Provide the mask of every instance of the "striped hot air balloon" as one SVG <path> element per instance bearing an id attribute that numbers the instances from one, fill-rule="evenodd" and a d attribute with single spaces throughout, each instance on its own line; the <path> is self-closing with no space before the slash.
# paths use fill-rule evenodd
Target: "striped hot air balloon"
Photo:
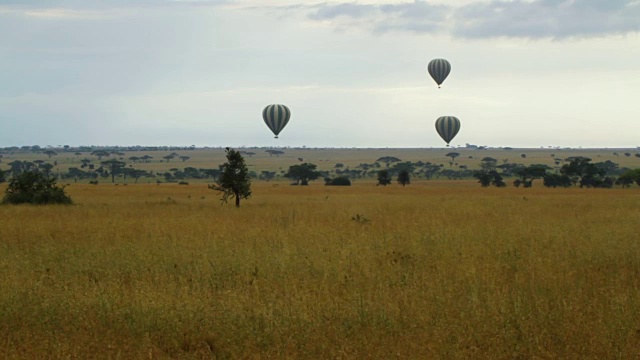
<path id="1" fill-rule="evenodd" d="M 428 67 L 428 72 L 438 85 L 438 88 L 442 84 L 449 74 L 451 70 L 451 65 L 447 60 L 443 59 L 434 59 L 429 62 Z"/>
<path id="2" fill-rule="evenodd" d="M 287 106 L 278 104 L 273 104 L 265 107 L 262 113 L 263 119 L 265 123 L 271 130 L 274 134 L 277 139 L 278 135 L 287 124 L 291 116 L 291 112 Z"/>
<path id="3" fill-rule="evenodd" d="M 442 116 L 436 120 L 435 125 L 437 131 L 441 138 L 446 142 L 448 147 L 451 140 L 456 136 L 460 129 L 460 123 L 459 119 L 453 116 Z"/>

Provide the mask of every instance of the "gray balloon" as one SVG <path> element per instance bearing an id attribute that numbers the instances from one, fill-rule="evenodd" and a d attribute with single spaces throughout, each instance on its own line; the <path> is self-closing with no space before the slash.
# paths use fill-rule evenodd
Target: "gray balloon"
<path id="1" fill-rule="evenodd" d="M 263 119 L 265 123 L 274 134 L 277 139 L 279 134 L 287 124 L 289 121 L 291 116 L 291 112 L 287 106 L 279 104 L 272 104 L 265 107 L 262 113 Z"/>
<path id="2" fill-rule="evenodd" d="M 460 129 L 461 125 L 459 119 L 453 116 L 442 116 L 437 119 L 435 124 L 436 130 L 443 140 L 447 143 L 447 148 L 452 139 L 456 136 Z"/>
<path id="3" fill-rule="evenodd" d="M 448 76 L 451 70 L 451 65 L 447 60 L 443 59 L 434 59 L 429 62 L 428 67 L 428 71 L 431 76 L 438 85 L 439 89 L 440 86 Z"/>

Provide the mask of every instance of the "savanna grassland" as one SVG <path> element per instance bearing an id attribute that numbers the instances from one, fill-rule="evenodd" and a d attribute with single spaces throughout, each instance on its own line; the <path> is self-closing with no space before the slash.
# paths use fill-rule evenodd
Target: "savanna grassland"
<path id="1" fill-rule="evenodd" d="M 238 208 L 220 205 L 217 195 L 203 184 L 71 185 L 66 190 L 76 204 L 71 206 L 0 206 L 0 357 L 10 359 L 106 359 L 189 359 L 194 358 L 239 359 L 277 358 L 284 359 L 631 359 L 640 357 L 640 187 L 610 189 L 482 188 L 474 181 L 416 181 L 408 186 L 376 187 L 373 182 L 359 181 L 350 187 L 288 186 L 284 183 L 254 182 L 253 196 Z"/>
<path id="2" fill-rule="evenodd" d="M 361 163 L 374 163 L 379 157 L 392 156 L 404 161 L 418 162 L 419 161 L 440 164 L 445 168 L 458 169 L 462 166 L 472 169 L 480 169 L 481 159 L 488 157 L 496 159 L 498 164 L 506 162 L 528 165 L 535 164 L 543 164 L 555 169 L 565 163 L 555 164 L 555 158 L 564 159 L 576 156 L 590 157 L 595 162 L 612 161 L 621 167 L 634 168 L 640 167 L 640 149 L 561 149 L 537 148 L 517 149 L 489 148 L 485 150 L 475 150 L 463 148 L 276 148 L 285 153 L 279 156 L 272 156 L 265 152 L 265 148 L 240 148 L 236 150 L 255 153 L 251 156 L 245 155 L 245 159 L 249 169 L 259 174 L 262 171 L 271 171 L 286 172 L 290 166 L 306 162 L 315 164 L 319 170 L 331 171 L 338 162 L 346 167 L 354 169 Z M 89 159 L 98 168 L 102 160 L 117 159 L 123 161 L 130 167 L 154 173 L 164 173 L 173 168 L 182 169 L 187 167 L 202 168 L 216 168 L 226 161 L 224 148 L 198 148 L 190 150 L 123 151 L 121 155 L 114 155 L 100 159 L 89 152 L 82 152 L 77 155 L 73 151 L 65 152 L 59 149 L 57 155 L 49 157 L 41 152 L 8 152 L 0 153 L 0 170 L 10 170 L 9 163 L 16 160 L 25 161 L 42 161 L 55 164 L 51 174 L 57 175 L 65 173 L 72 167 L 80 167 L 82 159 Z M 130 157 L 141 157 L 146 155 L 153 157 L 149 162 L 131 162 Z M 168 161 L 164 157 L 173 153 L 189 157 L 185 162 L 177 157 Z M 138 182 L 145 183 L 155 183 L 157 178 L 142 177 Z M 127 180 L 117 176 L 115 182 L 121 183 L 134 182 L 131 178 Z M 460 153 L 454 162 L 446 155 L 452 152 Z M 101 178 L 100 182 L 111 182 L 111 178 Z M 65 179 L 64 183 L 73 182 L 73 179 Z M 78 181 L 88 183 L 87 179 Z"/>

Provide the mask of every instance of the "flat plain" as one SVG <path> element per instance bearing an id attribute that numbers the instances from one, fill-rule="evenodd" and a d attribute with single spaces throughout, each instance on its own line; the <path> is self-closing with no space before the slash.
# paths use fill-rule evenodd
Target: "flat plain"
<path id="1" fill-rule="evenodd" d="M 415 358 L 471 359 L 631 359 L 640 357 L 640 187 L 608 189 L 482 188 L 473 180 L 417 180 L 406 186 L 376 186 L 372 180 L 359 180 L 350 187 L 326 187 L 319 180 L 308 186 L 289 186 L 287 182 L 253 182 L 253 196 L 238 208 L 220 203 L 218 195 L 204 184 L 72 184 L 65 189 L 76 204 L 69 206 L 0 206 L 0 353 L 3 358 L 221 359 L 254 358 L 308 359 Z M 340 157 L 317 153 L 308 159 L 341 161 Z M 416 161 L 408 156 L 383 150 L 379 153 Z M 364 162 L 362 157 L 353 155 L 352 162 Z M 637 157 L 619 157 L 636 162 Z"/>
<path id="2" fill-rule="evenodd" d="M 371 164 L 381 157 L 390 156 L 405 161 L 441 164 L 446 168 L 459 169 L 460 165 L 472 169 L 479 169 L 481 160 L 486 157 L 495 158 L 500 165 L 506 162 L 528 165 L 535 164 L 543 164 L 555 169 L 565 163 L 555 164 L 556 159 L 565 159 L 576 156 L 590 157 L 593 163 L 611 161 L 622 167 L 637 168 L 640 164 L 640 149 L 565 149 L 537 148 L 518 149 L 490 148 L 483 150 L 476 150 L 464 148 L 276 148 L 272 149 L 260 148 L 237 148 L 237 150 L 255 153 L 251 156 L 245 155 L 245 159 L 249 169 L 257 172 L 266 171 L 286 171 L 290 166 L 306 162 L 316 164 L 319 170 L 332 170 L 338 162 L 353 169 L 363 163 Z M 78 155 L 73 152 L 63 152 L 58 149 L 58 155 L 50 157 L 41 153 L 24 152 L 4 153 L 0 159 L 0 169 L 8 170 L 11 162 L 16 160 L 27 161 L 40 160 L 54 164 L 53 173 L 64 173 L 71 167 L 80 167 L 82 159 L 88 159 L 99 168 L 100 161 L 111 159 L 118 159 L 137 169 L 159 173 L 166 172 L 173 168 L 182 169 L 188 167 L 212 169 L 225 162 L 225 152 L 223 147 L 217 148 L 197 148 L 193 150 L 181 149 L 127 151 L 121 149 L 122 154 L 100 159 L 89 152 L 83 152 Z M 153 157 L 149 162 L 131 162 L 130 157 L 141 157 L 146 155 Z M 163 158 L 173 153 L 190 158 L 184 162 L 177 157 L 168 161 Z M 455 160 L 455 165 L 451 164 L 452 159 L 446 155 L 452 151 L 460 154 Z M 279 156 L 273 156 L 265 151 L 275 149 L 285 153 Z M 154 178 L 141 178 L 139 182 L 155 182 Z M 116 179 L 117 182 L 124 183 L 123 179 Z"/>

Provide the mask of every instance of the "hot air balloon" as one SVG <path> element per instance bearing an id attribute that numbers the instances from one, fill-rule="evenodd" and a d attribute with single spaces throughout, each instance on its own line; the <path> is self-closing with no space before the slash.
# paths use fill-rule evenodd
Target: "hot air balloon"
<path id="1" fill-rule="evenodd" d="M 449 74 L 451 70 L 451 65 L 447 60 L 443 59 L 434 59 L 429 62 L 428 67 L 428 72 L 438 85 L 438 88 L 442 84 Z"/>
<path id="2" fill-rule="evenodd" d="M 279 104 L 273 104 L 265 107 L 262 113 L 263 119 L 265 123 L 271 130 L 274 134 L 277 139 L 278 135 L 287 124 L 291 116 L 291 112 L 287 106 Z"/>
<path id="3" fill-rule="evenodd" d="M 442 116 L 436 120 L 435 126 L 438 133 L 446 143 L 448 148 L 450 142 L 456 135 L 460 129 L 460 123 L 459 119 L 453 116 Z"/>

